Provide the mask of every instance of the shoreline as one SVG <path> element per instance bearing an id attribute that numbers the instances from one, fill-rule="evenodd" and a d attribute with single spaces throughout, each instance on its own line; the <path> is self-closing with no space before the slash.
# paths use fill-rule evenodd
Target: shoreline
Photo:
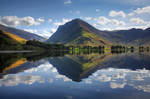
<path id="1" fill-rule="evenodd" d="M 11 51 L 7 50 L 5 51 L 0 51 L 0 53 L 24 53 L 35 52 L 35 51 L 28 50 L 16 51 Z"/>

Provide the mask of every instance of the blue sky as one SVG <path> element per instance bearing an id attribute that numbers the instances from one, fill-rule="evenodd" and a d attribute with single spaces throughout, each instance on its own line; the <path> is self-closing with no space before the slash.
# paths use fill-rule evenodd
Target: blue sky
<path id="1" fill-rule="evenodd" d="M 86 21 L 95 27 L 101 30 L 114 30 L 123 29 L 136 28 L 140 28 L 144 29 L 145 28 L 150 27 L 150 0 L 1 0 L 0 3 L 0 24 L 26 30 L 48 38 L 51 35 L 55 32 L 59 25 L 62 25 L 67 22 L 70 21 L 75 18 L 81 18 L 81 19 Z"/>

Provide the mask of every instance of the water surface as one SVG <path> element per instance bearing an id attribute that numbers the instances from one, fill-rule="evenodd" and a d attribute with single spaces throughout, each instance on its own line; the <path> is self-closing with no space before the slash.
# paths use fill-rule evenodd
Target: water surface
<path id="1" fill-rule="evenodd" d="M 134 99 L 132 98 L 139 99 L 149 99 L 150 97 L 150 53 L 133 53 L 113 54 L 109 53 L 99 54 L 95 54 L 83 55 L 85 54 L 77 55 L 64 55 L 60 54 L 54 55 L 41 55 L 20 53 L 14 54 L 8 54 L 4 53 L 0 55 L 0 99 L 11 99 L 9 98 L 18 99 L 35 99 L 33 98 L 40 99 Z"/>

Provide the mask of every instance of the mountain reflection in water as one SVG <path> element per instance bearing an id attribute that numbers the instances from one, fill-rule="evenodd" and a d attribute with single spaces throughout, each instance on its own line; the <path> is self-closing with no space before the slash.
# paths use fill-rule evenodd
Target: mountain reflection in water
<path id="1" fill-rule="evenodd" d="M 84 98 L 91 99 L 92 96 L 94 99 L 103 98 L 107 98 L 111 95 L 114 99 L 117 96 L 118 99 L 122 96 L 124 96 L 128 99 L 132 98 L 138 95 L 139 96 L 137 99 L 141 98 L 146 99 L 150 96 L 149 91 L 150 93 L 150 53 L 146 53 L 131 53 L 113 54 L 109 53 L 93 54 L 89 54 L 71 55 L 63 53 L 52 54 L 50 53 L 31 53 L 5 54 L 0 55 L 0 86 L 1 97 L 7 94 L 3 91 L 8 89 L 5 87 L 15 86 L 19 89 L 23 87 L 23 89 L 28 90 L 23 85 L 32 85 L 32 90 L 30 90 L 38 93 L 45 96 L 47 98 L 46 96 L 58 98 L 80 98 L 80 99 Z M 49 94 L 44 91 L 40 93 L 35 89 L 43 90 L 52 91 L 53 94 Z M 78 93 L 72 93 L 78 91 L 82 93 L 79 97 Z M 102 95 L 97 95 L 100 91 Z M 91 96 L 87 94 L 91 92 Z M 61 94 L 56 96 L 57 93 Z M 38 88 L 36 84 L 40 86 Z M 52 84 L 53 86 L 48 85 Z M 58 88 L 61 87 L 62 89 Z M 84 92 L 88 93 L 86 94 Z M 62 94 L 59 93 L 64 93 Z"/>

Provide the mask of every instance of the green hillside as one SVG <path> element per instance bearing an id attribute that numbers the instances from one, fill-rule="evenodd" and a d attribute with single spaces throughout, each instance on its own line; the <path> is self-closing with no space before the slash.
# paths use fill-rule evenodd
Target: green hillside
<path id="1" fill-rule="evenodd" d="M 23 49 L 22 44 L 22 43 L 26 41 L 27 40 L 20 38 L 22 37 L 15 36 L 14 34 L 3 32 L 5 31 L 0 30 L 0 50 L 7 50 L 5 49 L 10 50 L 19 50 Z M 17 39 L 19 40 L 16 40 Z"/>

